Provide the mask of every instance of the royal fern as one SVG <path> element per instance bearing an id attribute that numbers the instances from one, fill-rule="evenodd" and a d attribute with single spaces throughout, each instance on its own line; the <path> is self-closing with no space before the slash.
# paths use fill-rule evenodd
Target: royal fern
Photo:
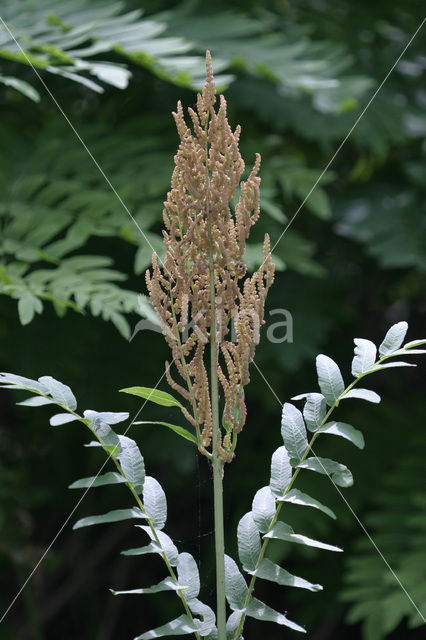
<path id="1" fill-rule="evenodd" d="M 292 574 L 267 558 L 266 553 L 271 539 L 340 553 L 342 548 L 294 532 L 291 526 L 278 518 L 288 503 L 312 508 L 332 518 L 336 517 L 333 511 L 319 501 L 293 487 L 303 469 L 327 475 L 337 487 L 349 487 L 354 480 L 347 466 L 329 459 L 316 457 L 314 443 L 322 435 L 339 435 L 362 450 L 364 443 L 362 433 L 349 424 L 331 419 L 333 412 L 349 397 L 376 403 L 381 399 L 375 392 L 356 386 L 368 375 L 394 367 L 416 366 L 394 358 L 425 354 L 426 340 L 414 340 L 403 345 L 408 326 L 404 321 L 390 328 L 378 349 L 370 340 L 355 338 L 355 351 L 352 363 L 352 380 L 346 387 L 338 365 L 328 356 L 320 354 L 316 362 L 320 392 L 304 393 L 292 399 L 304 401 L 303 414 L 292 402 L 283 405 L 281 428 L 283 444 L 272 454 L 270 484 L 256 491 L 250 511 L 241 518 L 238 527 L 238 553 L 243 570 L 250 578 L 248 585 L 235 560 L 225 555 L 225 580 L 226 596 L 231 612 L 227 622 L 227 640 L 242 640 L 242 634 L 247 617 L 278 624 L 305 633 L 305 628 L 254 597 L 254 589 L 258 579 L 315 592 L 323 587 Z M 199 600 L 200 578 L 195 560 L 187 552 L 179 553 L 172 539 L 163 531 L 167 518 L 166 498 L 159 481 L 145 474 L 145 463 L 136 442 L 125 434 L 117 434 L 111 427 L 128 419 L 128 414 L 87 410 L 78 414 L 76 398 L 69 387 L 46 375 L 36 380 L 3 372 L 0 376 L 0 386 L 10 390 L 25 390 L 34 394 L 19 404 L 34 407 L 54 404 L 61 410 L 50 418 L 50 425 L 57 426 L 77 421 L 88 427 L 94 439 L 88 446 L 102 447 L 115 470 L 73 482 L 71 489 L 84 489 L 111 484 L 125 484 L 133 497 L 136 506 L 82 518 L 74 525 L 74 529 L 131 519 L 142 520 L 148 524 L 136 524 L 148 537 L 148 544 L 122 552 L 129 557 L 157 553 L 165 564 L 168 576 L 156 585 L 112 592 L 116 595 L 143 595 L 173 590 L 180 599 L 185 612 L 172 621 L 139 635 L 135 640 L 144 640 L 174 635 L 192 635 L 214 640 L 218 637 L 214 611 Z M 418 612 L 411 612 L 405 599 L 377 558 L 362 545 L 362 553 L 347 575 L 350 587 L 344 597 L 349 600 L 360 599 L 349 614 L 352 621 L 367 616 L 367 640 L 383 637 L 404 615 L 409 614 L 412 627 L 422 622 Z M 377 494 L 383 508 L 398 505 L 407 515 L 399 535 L 390 541 L 400 558 L 405 544 L 402 528 L 415 535 L 409 558 L 400 572 L 402 580 L 418 582 L 422 552 L 420 530 L 424 523 L 424 499 L 417 493 L 411 500 L 416 512 L 410 514 L 403 491 L 397 481 L 401 477 L 407 478 L 406 468 L 402 466 L 399 476 L 387 488 L 393 493 Z M 184 406 L 172 396 L 160 390 L 137 387 L 122 390 L 163 406 L 180 408 L 185 416 Z M 366 593 L 364 571 L 371 571 L 378 566 L 384 580 Z M 389 518 L 375 516 L 375 523 L 382 527 L 384 540 L 380 535 L 376 542 L 387 547 Z M 197 446 L 196 439 L 187 429 L 159 422 Z M 421 599 L 423 591 L 421 587 L 412 593 Z M 376 601 L 382 614 L 376 617 Z M 389 511 L 389 516 L 394 522 L 394 511 Z M 313 435 L 308 443 L 308 431 Z M 360 579 L 360 587 L 353 588 Z"/>

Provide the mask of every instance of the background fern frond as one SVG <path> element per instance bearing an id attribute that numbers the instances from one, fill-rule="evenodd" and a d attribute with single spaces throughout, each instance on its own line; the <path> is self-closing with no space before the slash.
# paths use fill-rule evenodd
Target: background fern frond
<path id="1" fill-rule="evenodd" d="M 35 4 L 29 0 L 12 1 L 6 0 L 2 7 L 2 17 L 5 24 L 0 25 L 0 57 L 5 61 L 32 65 L 36 68 L 79 83 L 96 92 L 103 92 L 103 83 L 123 90 L 127 87 L 131 73 L 126 63 L 113 61 L 117 54 L 122 59 L 131 61 L 148 69 L 159 77 L 183 86 L 199 86 L 204 76 L 204 56 L 186 55 L 192 47 L 191 43 L 183 38 L 165 36 L 166 23 L 154 18 L 144 19 L 141 9 L 127 12 L 125 2 L 110 2 L 99 0 L 92 2 L 85 0 L 60 1 L 44 0 Z M 2 82 L 33 99 L 39 99 L 35 93 L 30 93 L 28 87 L 6 78 Z M 224 86 L 232 78 L 218 75 L 217 81 Z"/>
<path id="2" fill-rule="evenodd" d="M 364 640 L 383 640 L 405 619 L 409 629 L 424 625 L 426 593 L 424 570 L 426 563 L 426 551 L 424 540 L 426 521 L 426 502 L 423 488 L 426 482 L 426 472 L 424 461 L 425 439 L 419 436 L 416 441 L 404 442 L 404 449 L 380 482 L 370 507 L 363 519 L 371 536 L 396 574 L 395 578 L 367 538 L 360 536 L 349 553 L 344 574 L 344 589 L 341 595 L 343 601 L 350 604 L 346 621 L 351 624 L 362 622 Z M 410 599 L 398 582 L 399 578 Z M 417 488 L 413 487 L 413 477 L 416 482 Z"/>

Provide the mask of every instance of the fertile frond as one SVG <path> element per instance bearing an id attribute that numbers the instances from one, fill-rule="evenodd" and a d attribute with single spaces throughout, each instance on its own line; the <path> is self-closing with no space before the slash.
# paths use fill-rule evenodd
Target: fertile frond
<path id="1" fill-rule="evenodd" d="M 222 387 L 224 399 L 222 423 L 226 433 L 218 444 L 222 459 L 229 462 L 233 458 L 237 435 L 244 426 L 246 415 L 244 388 L 249 382 L 249 369 L 259 338 L 259 330 L 264 321 L 264 305 L 267 292 L 273 281 L 274 267 L 270 253 L 269 236 L 264 237 L 264 261 L 252 276 L 248 276 L 244 256 L 250 230 L 259 218 L 259 153 L 247 180 L 242 181 L 244 163 L 239 150 L 240 126 L 232 130 L 227 118 L 227 104 L 222 94 L 219 100 L 220 106 L 215 110 L 216 92 L 210 55 L 206 52 L 207 80 L 202 92 L 197 97 L 197 110 L 188 109 L 192 124 L 192 131 L 186 123 L 180 101 L 174 116 L 181 144 L 175 157 L 175 167 L 163 214 L 165 228 L 163 232 L 166 254 L 162 266 L 154 253 L 152 272 L 147 271 L 146 278 L 151 301 L 161 321 L 164 335 L 173 355 L 173 362 L 185 387 L 173 379 L 166 363 L 166 375 L 170 386 L 190 404 L 192 413 L 185 409 L 185 415 L 196 430 L 200 451 L 205 452 L 211 441 L 213 420 L 212 415 L 210 380 L 207 373 L 205 352 L 207 343 L 219 345 L 215 354 L 215 373 Z M 234 210 L 230 206 L 238 188 L 240 195 Z M 231 322 L 236 336 L 231 338 Z"/>

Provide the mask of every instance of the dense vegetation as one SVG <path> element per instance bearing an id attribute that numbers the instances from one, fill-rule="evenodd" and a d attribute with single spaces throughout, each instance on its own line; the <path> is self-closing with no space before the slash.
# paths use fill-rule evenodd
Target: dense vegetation
<path id="1" fill-rule="evenodd" d="M 0 369 L 36 378 L 47 373 L 71 385 L 85 406 L 137 412 L 139 405 L 113 391 L 136 383 L 150 387 L 161 377 L 167 352 L 160 335 L 140 331 L 129 341 L 141 316 L 154 319 L 146 301 L 143 274 L 152 254 L 138 226 L 156 249 L 160 249 L 162 203 L 169 185 L 177 139 L 170 114 L 179 98 L 191 106 L 204 74 L 204 48 L 212 50 L 219 87 L 226 89 L 231 124 L 243 124 L 242 155 L 250 166 L 255 151 L 262 153 L 262 215 L 253 233 L 247 255 L 254 269 L 262 262 L 261 242 L 267 230 L 274 245 L 423 19 L 415 2 L 380 3 L 319 2 L 217 2 L 211 15 L 198 3 L 168 2 L 164 13 L 152 2 L 6 0 L 1 11 L 0 77 L 2 154 L 0 160 Z M 267 300 L 268 309 L 287 308 L 294 317 L 294 342 L 275 345 L 263 340 L 257 352 L 256 363 L 282 401 L 314 384 L 313 358 L 320 351 L 350 365 L 350 335 L 362 335 L 378 342 L 390 323 L 407 318 L 413 337 L 422 334 L 426 226 L 424 213 L 425 95 L 419 82 L 424 66 L 419 33 L 273 251 L 277 281 Z M 418 568 L 424 565 L 424 454 L 426 439 L 422 425 L 420 373 L 404 370 L 376 379 L 375 388 L 389 400 L 380 407 L 346 406 L 367 437 L 363 456 L 338 442 L 328 444 L 360 480 L 345 495 L 416 603 L 425 602 L 425 586 Z M 65 488 L 77 477 L 91 474 L 100 457 L 89 448 L 84 465 L 76 454 L 85 437 L 71 427 L 48 434 L 48 413 L 23 413 L 12 394 L 0 394 L 0 458 L 2 609 L 6 608 L 75 505 L 76 497 Z M 127 639 L 139 632 L 140 603 L 111 597 L 107 588 L 137 582 L 139 564 L 120 558 L 116 550 L 133 544 L 126 527 L 73 533 L 68 525 L 0 626 L 0 638 Z M 287 592 L 285 606 L 296 620 L 299 609 L 315 638 L 421 638 L 422 632 L 412 606 L 326 477 L 321 488 L 339 518 L 337 522 L 294 511 L 294 527 L 325 540 L 329 531 L 346 552 L 331 559 L 301 550 L 290 559 L 293 572 L 308 577 L 327 586 L 324 593 L 304 596 Z M 154 427 L 138 426 L 133 434 L 167 489 L 173 533 L 206 569 L 211 567 L 210 470 L 184 444 Z M 277 446 L 280 406 L 254 367 L 246 395 L 249 418 L 236 460 L 226 475 L 228 529 L 234 530 L 256 488 L 268 481 L 265 461 Z M 80 516 L 109 510 L 115 487 L 98 494 L 90 491 L 78 511 Z M 155 626 L 165 605 L 153 598 L 144 611 L 144 627 Z M 151 408 L 148 419 L 169 420 L 172 414 Z M 268 601 L 282 608 L 281 596 L 271 586 Z M 305 476 L 301 489 L 319 481 Z M 283 559 L 284 546 L 276 548 L 276 561 Z M 5 25 L 24 47 L 19 50 Z M 45 90 L 29 61 L 56 100 Z M 272 625 L 269 637 L 281 637 Z M 64 113 L 82 138 L 78 140 Z"/>

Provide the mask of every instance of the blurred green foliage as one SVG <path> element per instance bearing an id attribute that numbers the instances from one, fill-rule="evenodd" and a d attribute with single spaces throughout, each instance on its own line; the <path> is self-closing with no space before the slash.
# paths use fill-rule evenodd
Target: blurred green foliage
<path id="1" fill-rule="evenodd" d="M 127 341 L 140 317 L 150 315 L 142 273 L 150 261 L 151 250 L 129 215 L 129 211 L 155 249 L 160 248 L 162 202 L 167 191 L 177 139 L 170 113 L 179 98 L 190 107 L 203 76 L 204 49 L 211 48 L 219 85 L 226 88 L 231 123 L 242 125 L 242 153 L 249 166 L 257 150 L 262 154 L 262 211 L 248 256 L 254 267 L 259 260 L 259 242 L 267 230 L 275 244 L 373 93 L 423 19 L 417 2 L 281 1 L 217 1 L 213 11 L 200 2 L 101 1 L 6 0 L 0 13 L 128 209 L 127 213 L 5 29 L 0 24 L 0 143 L 0 368 L 32 377 L 49 374 L 71 384 L 87 407 L 137 412 L 139 404 L 114 392 L 135 384 L 153 386 L 163 373 L 167 351 L 159 335 L 142 331 Z M 276 346 L 263 339 L 255 360 L 281 401 L 314 385 L 313 357 L 320 351 L 349 364 L 352 348 L 345 336 L 359 335 L 377 341 L 390 323 L 407 318 L 413 335 L 422 334 L 426 232 L 424 169 L 426 93 L 421 84 L 424 62 L 419 33 L 273 252 L 279 273 L 268 300 L 268 309 L 287 308 L 294 317 L 294 343 Z M 384 406 L 357 409 L 353 421 L 365 430 L 367 446 L 362 458 L 339 443 L 331 443 L 359 479 L 347 498 L 418 605 L 424 603 L 424 581 L 416 569 L 424 565 L 421 455 L 426 445 L 422 424 L 420 373 L 409 369 L 376 381 Z M 126 529 L 73 533 L 67 526 L 0 627 L 0 638 L 126 640 L 141 628 L 139 617 L 155 626 L 165 605 L 154 595 L 147 605 L 110 598 L 107 587 L 130 588 L 138 576 L 138 563 L 117 556 L 117 535 L 134 544 Z M 0 394 L 0 494 L 2 605 L 4 611 L 76 503 L 65 489 L 76 477 L 89 475 L 100 458 L 97 451 L 87 450 L 87 467 L 76 459 L 85 435 L 71 425 L 51 432 L 43 413 L 24 413 L 14 406 L 15 397 Z M 314 537 L 331 537 L 346 549 L 344 557 L 330 559 L 301 550 L 289 560 L 289 570 L 300 575 L 311 564 L 310 577 L 327 588 L 320 594 L 286 594 L 285 604 L 271 586 L 267 602 L 307 621 L 313 638 L 414 639 L 422 637 L 422 628 L 411 630 L 415 612 L 326 478 L 319 481 L 306 478 L 305 483 L 319 482 L 338 518 L 337 524 L 291 512 L 294 524 Z M 145 426 L 133 435 L 169 494 L 171 532 L 212 572 L 209 468 L 166 431 Z M 279 404 L 255 369 L 247 392 L 249 419 L 239 443 L 239 455 L 225 477 L 229 519 L 225 527 L 234 531 L 262 477 L 267 481 L 266 461 L 278 443 Z M 81 515 L 110 509 L 116 495 L 114 487 L 95 497 L 89 493 L 78 511 Z M 173 421 L 173 410 L 151 411 L 142 418 Z"/>

